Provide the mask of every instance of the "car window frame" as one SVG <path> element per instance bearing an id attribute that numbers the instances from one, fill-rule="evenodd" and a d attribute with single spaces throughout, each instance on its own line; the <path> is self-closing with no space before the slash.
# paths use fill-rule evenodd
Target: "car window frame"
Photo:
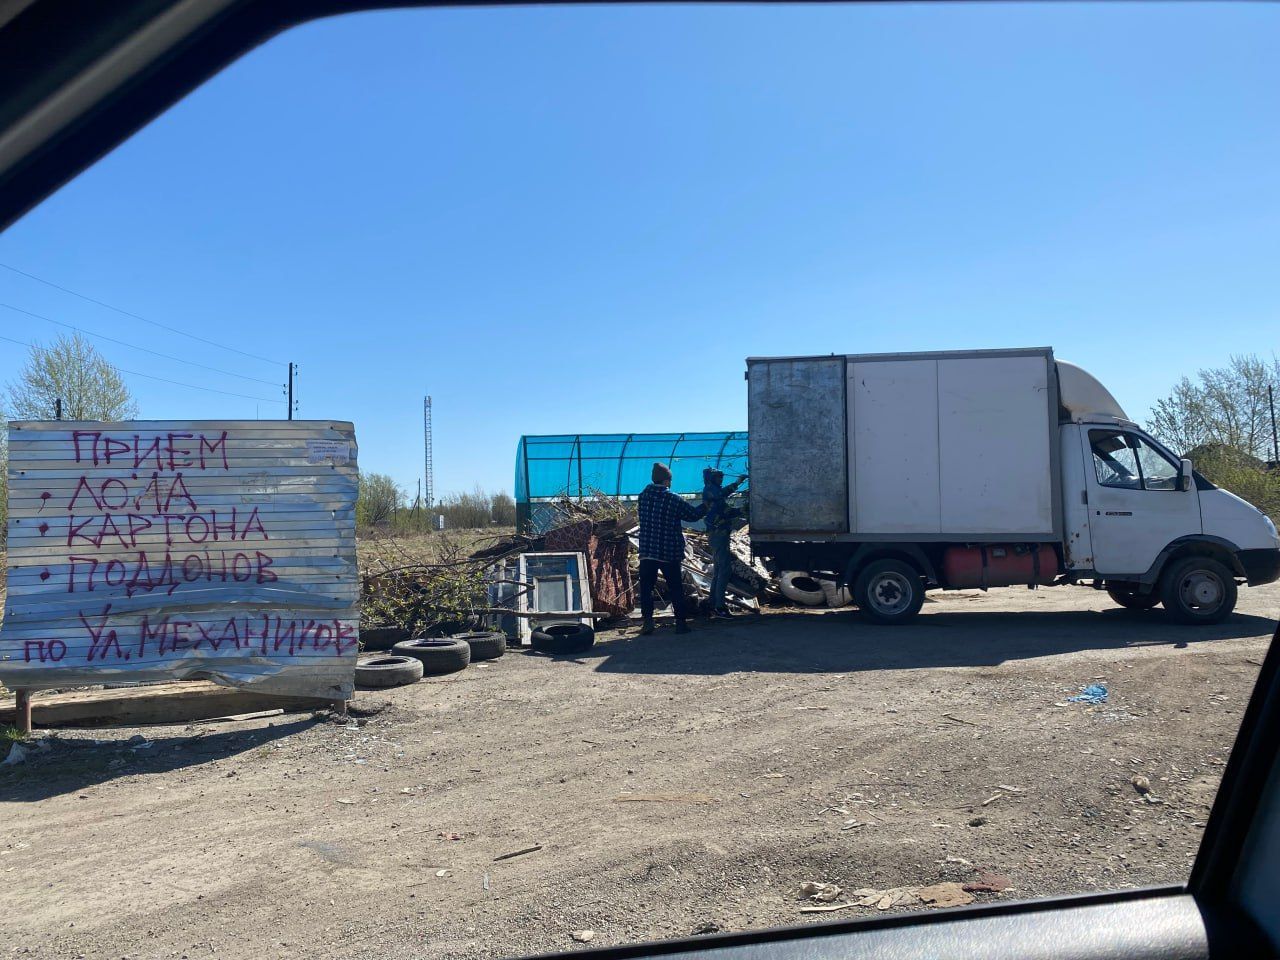
<path id="1" fill-rule="evenodd" d="M 62 0 L 26 0 L 0 18 L 0 212 L 1 230 L 228 64 L 285 29 L 323 17 L 372 9 L 446 7 L 462 4 L 344 0 L 227 0 L 212 14 L 196 0 L 123 0 L 110 4 L 80 4 L 79 16 L 69 16 Z M 1196 930 L 1166 926 L 1144 931 L 1149 949 L 1142 956 L 1186 957 L 1231 956 L 1275 949 L 1275 943 L 1255 935 L 1257 919 L 1239 893 L 1255 864 L 1245 855 L 1252 836 L 1280 818 L 1280 798 L 1268 786 L 1280 781 L 1280 634 L 1278 629 L 1265 657 L 1222 779 L 1188 883 L 1154 890 L 1122 891 L 831 923 L 574 952 L 573 956 L 634 957 L 686 953 L 755 960 L 787 954 L 813 956 L 814 938 L 835 937 L 820 954 L 860 955 L 861 937 L 876 930 L 892 930 L 896 957 L 955 956 L 948 933 L 990 919 L 1007 920 L 1010 935 L 1033 922 L 1038 956 L 1102 957 L 1119 938 L 1099 937 L 1088 921 L 1093 907 L 1136 907 L 1161 903 L 1184 910 L 1180 918 L 1194 928 L 1199 915 L 1203 942 L 1195 938 Z M 1010 955 L 987 927 L 986 949 L 962 955 L 995 957 Z M 1056 937 L 1048 918 L 1067 922 Z"/>
<path id="2" fill-rule="evenodd" d="M 1162 493 L 1180 492 L 1181 462 L 1174 459 L 1149 438 L 1138 432 L 1126 431 L 1126 435 L 1136 444 L 1135 451 L 1135 458 L 1138 464 L 1143 491 Z M 1167 488 L 1154 488 L 1147 485 L 1148 479 L 1142 461 L 1141 450 L 1148 449 L 1172 468 L 1172 485 Z"/>

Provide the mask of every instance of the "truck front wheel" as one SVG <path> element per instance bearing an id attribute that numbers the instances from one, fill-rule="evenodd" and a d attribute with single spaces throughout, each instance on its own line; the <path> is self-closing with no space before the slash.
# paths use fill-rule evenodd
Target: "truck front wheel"
<path id="1" fill-rule="evenodd" d="M 1237 598 L 1237 587 L 1233 575 L 1222 563 L 1208 557 L 1192 556 L 1174 562 L 1162 574 L 1160 584 L 1161 601 L 1170 617 L 1177 622 L 1195 624 L 1212 624 L 1223 620 L 1233 611 Z"/>
<path id="2" fill-rule="evenodd" d="M 924 600 L 924 584 L 918 571 L 908 563 L 893 558 L 871 562 L 858 574 L 854 584 L 854 600 L 866 616 L 877 623 L 895 625 L 908 622 L 919 612 Z"/>

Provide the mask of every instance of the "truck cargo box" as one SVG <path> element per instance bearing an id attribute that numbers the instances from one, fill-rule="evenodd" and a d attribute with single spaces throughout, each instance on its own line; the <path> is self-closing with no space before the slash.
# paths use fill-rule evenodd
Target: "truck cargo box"
<path id="1" fill-rule="evenodd" d="M 1052 349 L 1035 349 L 748 359 L 752 538 L 786 540 L 1029 542 L 1061 539 L 1057 460 L 1058 393 Z"/>

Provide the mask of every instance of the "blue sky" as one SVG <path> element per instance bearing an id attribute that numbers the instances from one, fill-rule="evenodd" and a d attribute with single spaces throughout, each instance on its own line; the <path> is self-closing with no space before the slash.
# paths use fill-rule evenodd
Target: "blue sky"
<path id="1" fill-rule="evenodd" d="M 0 236 L 0 261 L 147 317 L 276 361 L 273 365 L 183 338 L 0 270 L 0 302 L 267 383 L 239 379 L 101 342 L 101 351 L 125 370 L 276 400 L 285 360 L 299 362 L 300 417 L 354 419 L 364 468 L 390 473 L 411 491 L 421 473 L 421 395 L 434 395 L 437 489 L 508 488 L 520 433 L 743 429 L 745 356 L 1044 345 L 1093 371 L 1137 417 L 1181 375 L 1245 351 L 1271 355 L 1280 329 L 1280 68 L 1277 5 L 993 5 L 980 6 L 519 8 L 383 12 L 323 21 L 286 34 L 239 61 Z M 146 418 L 281 416 L 284 407 L 128 377 Z M 59 328 L 0 307 L 0 334 L 49 341 Z M 15 378 L 25 351 L 0 340 L 0 382 Z"/>

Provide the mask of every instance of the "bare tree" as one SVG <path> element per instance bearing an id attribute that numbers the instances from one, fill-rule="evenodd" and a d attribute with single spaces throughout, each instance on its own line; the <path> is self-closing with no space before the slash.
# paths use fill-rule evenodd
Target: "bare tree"
<path id="1" fill-rule="evenodd" d="M 490 526 L 492 515 L 491 496 L 478 485 L 473 491 L 449 493 L 440 498 L 433 509 L 437 513 L 444 514 L 449 529 L 482 529 Z"/>
<path id="2" fill-rule="evenodd" d="M 516 522 L 516 505 L 512 496 L 504 491 L 500 491 L 491 495 L 491 519 L 494 524 L 504 527 L 514 527 Z"/>
<path id="3" fill-rule="evenodd" d="M 1169 396 L 1158 401 L 1153 410 L 1148 425 L 1153 433 L 1182 454 L 1205 444 L 1219 445 L 1263 459 L 1270 457 L 1272 437 L 1267 391 L 1268 383 L 1280 385 L 1280 360 L 1273 359 L 1270 365 L 1255 355 L 1232 356 L 1227 367 L 1200 370 L 1195 381 L 1184 376 Z"/>
<path id="4" fill-rule="evenodd" d="M 62 399 L 62 419 L 112 421 L 133 419 L 137 416 L 138 407 L 118 370 L 78 333 L 69 337 L 59 336 L 51 346 L 34 345 L 18 381 L 9 385 L 6 415 L 9 419 L 52 420 L 56 415 L 56 401 Z"/>

